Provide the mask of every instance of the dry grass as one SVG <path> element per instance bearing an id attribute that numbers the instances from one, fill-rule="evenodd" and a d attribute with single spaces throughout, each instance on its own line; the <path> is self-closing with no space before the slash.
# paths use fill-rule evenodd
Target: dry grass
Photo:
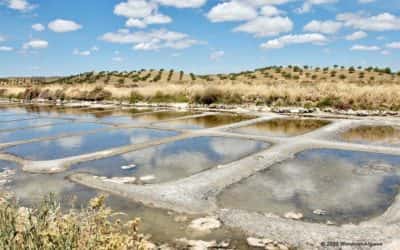
<path id="1" fill-rule="evenodd" d="M 148 249 L 148 243 L 138 231 L 138 226 L 139 220 L 135 219 L 126 223 L 122 223 L 118 220 L 110 220 L 114 215 L 110 209 L 104 206 L 104 197 L 102 196 L 92 199 L 89 203 L 87 208 L 78 211 L 74 210 L 64 213 L 61 211 L 59 203 L 55 202 L 53 197 L 49 196 L 37 207 L 32 209 L 24 208 L 4 201 L 0 206 L 0 249 L 66 249 L 128 249 L 143 250 Z"/>
<path id="2" fill-rule="evenodd" d="M 191 74 L 184 74 L 178 71 L 162 70 L 88 73 L 57 80 L 50 84 L 39 85 L 42 91 L 48 92 L 45 96 L 50 95 L 59 96 L 58 92 L 62 91 L 66 99 L 91 99 L 93 90 L 97 88 L 105 91 L 105 95 L 100 95 L 101 98 L 122 99 L 135 101 L 160 102 L 197 102 L 210 104 L 208 96 L 212 95 L 213 102 L 222 103 L 255 103 L 259 105 L 282 106 L 329 107 L 344 109 L 383 109 L 400 110 L 400 100 L 396 97 L 396 93 L 400 93 L 400 74 L 389 73 L 382 69 L 358 69 L 337 67 L 321 69 L 317 68 L 284 67 L 273 67 L 234 74 L 200 76 Z M 24 95 L 25 87 L 4 85 L 2 96 L 20 97 Z M 107 93 L 111 93 L 111 97 L 107 97 Z"/>

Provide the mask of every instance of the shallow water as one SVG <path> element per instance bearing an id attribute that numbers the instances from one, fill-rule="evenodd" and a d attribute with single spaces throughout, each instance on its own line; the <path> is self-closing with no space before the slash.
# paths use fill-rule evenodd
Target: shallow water
<path id="1" fill-rule="evenodd" d="M 219 196 L 219 205 L 222 207 L 237 208 L 260 212 L 277 214 L 282 216 L 288 212 L 300 212 L 304 214 L 305 220 L 319 222 L 333 221 L 338 223 L 353 222 L 359 222 L 371 217 L 381 214 L 389 207 L 397 194 L 400 187 L 400 157 L 380 154 L 323 149 L 319 150 L 310 150 L 298 154 L 296 158 L 274 166 L 268 170 L 259 173 L 239 183 L 232 185 Z M 322 216 L 312 213 L 318 209 L 326 210 L 327 214 Z"/>
<path id="2" fill-rule="evenodd" d="M 238 128 L 232 130 L 233 132 L 246 134 L 271 136 L 288 137 L 301 135 L 315 130 L 329 124 L 331 122 L 325 120 L 305 119 L 297 118 L 299 119 L 291 119 L 279 118 L 257 123 L 251 125 Z"/>
<path id="3" fill-rule="evenodd" d="M 13 162 L 2 160 L 0 160 L 0 173 L 7 169 L 13 169 L 17 167 L 17 164 Z"/>
<path id="4" fill-rule="evenodd" d="M 390 126 L 362 126 L 353 128 L 341 134 L 340 137 L 341 139 L 349 142 L 367 144 L 372 144 L 394 146 L 400 146 L 400 127 Z"/>
<path id="5" fill-rule="evenodd" d="M 75 108 L 77 107 L 53 106 L 42 106 L 33 105 L 26 107 L 26 111 L 32 114 L 36 114 L 45 117 L 49 117 L 69 119 L 95 120 L 95 119 L 104 117 L 112 115 L 115 110 L 116 109 L 110 108 L 83 107 Z"/>
<path id="6" fill-rule="evenodd" d="M 35 128 L 31 128 L 23 129 L 12 131 L 6 131 L 0 132 L 0 143 L 3 143 L 19 141 L 29 140 L 47 137 L 50 137 L 62 135 L 74 133 L 88 132 L 99 129 L 112 128 L 106 125 L 93 123 L 79 122 L 70 122 L 66 123 L 44 126 Z M 28 120 L 25 122 L 38 122 L 42 120 Z M 44 145 L 44 143 L 40 145 Z"/>
<path id="7" fill-rule="evenodd" d="M 38 118 L 38 116 L 34 114 L 18 113 L 11 113 L 7 114 L 0 116 L 0 125 L 5 122 L 16 121 L 20 120 L 33 119 Z"/>
<path id="8" fill-rule="evenodd" d="M 51 125 L 61 123 L 66 123 L 70 122 L 69 120 L 50 118 L 44 118 L 40 119 L 33 119 L 25 120 L 13 121 L 1 123 L 0 127 L 0 131 L 5 130 L 13 130 L 31 127 L 36 127 L 40 126 Z"/>
<path id="9" fill-rule="evenodd" d="M 197 137 L 141 150 L 103 159 L 77 164 L 72 168 L 85 172 L 89 172 L 99 176 L 114 177 L 120 177 L 133 176 L 137 178 L 150 175 L 156 177 L 151 183 L 167 182 L 187 177 L 218 165 L 234 161 L 259 151 L 268 147 L 267 143 L 251 140 L 237 139 L 218 137 Z M 134 166 L 133 168 L 123 170 L 122 166 Z M 238 145 L 233 148 L 229 145 Z"/>
<path id="10" fill-rule="evenodd" d="M 166 123 L 159 123 L 164 127 L 174 128 L 181 129 L 202 129 L 216 127 L 253 119 L 256 117 L 252 116 L 244 115 L 226 114 L 217 114 L 213 115 L 210 115 L 192 118 L 173 121 Z"/>
<path id="11" fill-rule="evenodd" d="M 74 136 L 63 138 L 19 145 L 5 149 L 5 152 L 31 160 L 50 160 L 85 154 L 126 145 L 139 143 L 170 136 L 174 136 L 178 134 L 177 132 L 149 129 L 115 129 L 104 131 L 78 136 Z"/>
<path id="12" fill-rule="evenodd" d="M 185 111 L 180 112 L 178 111 L 166 111 L 150 112 L 152 110 L 137 110 L 133 109 L 132 112 L 128 112 L 123 115 L 121 113 L 111 116 L 100 119 L 98 121 L 115 124 L 136 125 L 140 123 L 145 123 L 156 122 L 164 120 L 172 119 L 190 115 L 197 114 L 195 112 Z M 143 114 L 139 114 L 145 112 L 149 113 Z"/>

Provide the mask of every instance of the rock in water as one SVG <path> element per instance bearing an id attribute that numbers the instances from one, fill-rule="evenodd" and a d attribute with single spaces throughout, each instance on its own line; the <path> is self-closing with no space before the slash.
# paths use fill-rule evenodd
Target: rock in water
<path id="1" fill-rule="evenodd" d="M 180 243 L 185 245 L 183 249 L 199 250 L 218 249 L 224 248 L 228 248 L 230 244 L 229 241 L 216 242 L 215 240 L 211 241 L 193 240 L 189 240 L 185 238 L 181 238 L 183 239 L 177 239 L 176 241 Z"/>
<path id="2" fill-rule="evenodd" d="M 289 212 L 285 214 L 284 217 L 288 219 L 299 220 L 303 218 L 303 214 L 301 213 L 291 212 Z"/>
<path id="3" fill-rule="evenodd" d="M 134 164 L 129 164 L 131 165 L 121 166 L 122 171 L 123 170 L 128 170 L 136 168 L 136 165 Z"/>
<path id="4" fill-rule="evenodd" d="M 327 214 L 327 211 L 321 209 L 317 209 L 313 211 L 314 214 L 322 216 Z"/>
<path id="5" fill-rule="evenodd" d="M 145 182 L 149 182 L 154 180 L 155 178 L 155 176 L 153 175 L 147 175 L 149 176 L 144 176 L 140 177 L 140 181 Z"/>
<path id="6" fill-rule="evenodd" d="M 247 243 L 249 246 L 256 247 L 264 247 L 268 244 L 273 242 L 272 240 L 268 239 L 256 238 L 252 237 L 248 237 L 247 239 Z"/>
<path id="7" fill-rule="evenodd" d="M 221 222 L 217 219 L 213 217 L 204 217 L 206 218 L 201 218 L 194 220 L 190 223 L 189 228 L 196 231 L 207 232 L 218 228 L 221 227 Z"/>

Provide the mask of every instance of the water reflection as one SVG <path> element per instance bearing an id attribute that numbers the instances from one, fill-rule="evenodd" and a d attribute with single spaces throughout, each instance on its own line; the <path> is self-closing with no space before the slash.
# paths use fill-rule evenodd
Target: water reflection
<path id="1" fill-rule="evenodd" d="M 370 144 L 380 144 L 395 145 L 400 146 L 400 128 L 392 126 L 362 126 L 350 129 L 342 134 L 341 135 L 342 139 L 350 142 Z"/>
<path id="2" fill-rule="evenodd" d="M 233 115 L 221 114 L 217 114 L 215 115 L 210 115 L 174 121 L 171 121 L 167 123 L 163 123 L 162 126 L 173 128 L 186 129 L 200 129 L 216 127 L 253 119 L 256 117 L 252 116 L 244 115 L 239 115 L 231 114 Z"/>
<path id="3" fill-rule="evenodd" d="M 116 124 L 136 124 L 146 122 L 154 122 L 181 117 L 195 114 L 195 113 L 188 111 L 170 111 L 152 112 L 148 113 L 144 114 L 139 114 L 145 112 L 147 111 L 146 110 L 141 110 L 143 111 L 137 112 L 130 112 L 129 114 L 121 115 L 123 114 L 118 114 L 108 117 L 99 120 L 102 122 L 104 122 Z M 148 112 L 151 110 L 147 110 Z"/>
<path id="4" fill-rule="evenodd" d="M 218 165 L 234 161 L 268 147 L 266 143 L 250 140 L 237 139 L 217 137 L 198 137 L 167 144 L 104 159 L 78 164 L 72 168 L 86 172 L 90 172 L 96 175 L 110 177 L 116 177 L 135 176 L 138 180 L 143 176 L 155 176 L 154 182 L 166 182 L 190 176 L 194 174 Z M 240 147 L 224 147 L 228 145 L 240 145 Z M 124 168 L 124 166 L 133 166 L 130 168 Z"/>
<path id="5" fill-rule="evenodd" d="M 5 151 L 12 154 L 17 155 L 26 159 L 35 160 L 49 160 L 84 154 L 122 146 L 146 141 L 151 139 L 155 139 L 177 135 L 177 132 L 148 129 L 115 129 L 79 136 L 74 136 L 67 138 L 62 138 L 55 140 L 51 140 L 39 142 L 18 145 L 7 149 Z"/>
<path id="6" fill-rule="evenodd" d="M 32 119 L 39 118 L 35 115 L 31 114 L 27 114 L 21 113 L 22 114 L 15 113 L 11 113 L 13 114 L 4 115 L 0 116 L 0 124 L 7 122 L 16 121 L 21 120 Z"/>
<path id="7" fill-rule="evenodd" d="M 304 134 L 312 131 L 327 125 L 331 122 L 328 121 L 311 119 L 285 119 L 281 118 L 257 123 L 247 126 L 235 129 L 232 131 L 239 133 L 261 135 L 277 136 L 286 137 L 295 136 Z"/>
<path id="8" fill-rule="evenodd" d="M 68 123 L 58 124 L 34 128 L 30 128 L 12 131 L 6 131 L 0 132 L 0 143 L 4 143 L 18 141 L 22 141 L 36 139 L 46 137 L 51 137 L 66 134 L 74 133 L 87 132 L 99 129 L 104 129 L 110 126 L 100 124 L 92 123 L 84 123 L 70 122 Z"/>
<path id="9" fill-rule="evenodd" d="M 311 150 L 298 154 L 296 159 L 274 166 L 270 170 L 262 172 L 232 186 L 222 193 L 219 202 L 221 206 L 245 209 L 250 211 L 269 212 L 283 215 L 287 212 L 294 211 L 303 213 L 306 220 L 324 222 L 328 220 L 339 222 L 357 222 L 369 217 L 381 214 L 388 208 L 396 195 L 400 186 L 400 157 L 378 154 L 333 150 Z M 323 216 L 314 214 L 313 212 L 318 209 L 328 212 Z"/>
<path id="10" fill-rule="evenodd" d="M 12 130 L 30 127 L 35 127 L 39 126 L 50 125 L 60 123 L 65 123 L 69 122 L 66 120 L 58 119 L 46 118 L 42 118 L 44 119 L 39 119 L 23 120 L 1 123 L 0 130 Z"/>

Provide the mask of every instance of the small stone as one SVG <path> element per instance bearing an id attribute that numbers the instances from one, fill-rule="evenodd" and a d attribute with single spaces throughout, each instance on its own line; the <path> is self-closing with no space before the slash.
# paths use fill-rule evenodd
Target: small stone
<path id="1" fill-rule="evenodd" d="M 258 155 L 255 157 L 257 158 L 255 159 L 259 161 L 264 159 L 264 156 L 260 155 Z"/>
<path id="2" fill-rule="evenodd" d="M 179 215 L 180 216 L 176 216 L 174 219 L 175 222 L 182 223 L 187 221 L 188 219 L 188 217 L 187 216 Z"/>
<path id="3" fill-rule="evenodd" d="M 317 209 L 313 211 L 314 214 L 322 216 L 327 214 L 327 211 L 321 209 Z"/>
<path id="4" fill-rule="evenodd" d="M 291 212 L 289 212 L 285 214 L 284 217 L 288 219 L 299 220 L 303 218 L 303 214 L 301 213 Z"/>
<path id="5" fill-rule="evenodd" d="M 135 182 L 136 181 L 136 177 L 115 177 L 111 178 L 107 178 L 103 180 L 106 182 L 108 182 L 120 184 L 131 184 Z"/>
<path id="6" fill-rule="evenodd" d="M 159 248 L 157 249 L 162 250 L 171 250 L 175 249 L 173 248 L 167 244 L 164 244 L 157 247 Z"/>
<path id="7" fill-rule="evenodd" d="M 218 243 L 217 246 L 219 248 L 228 248 L 230 245 L 230 241 L 226 240 L 223 241 Z"/>
<path id="8" fill-rule="evenodd" d="M 247 244 L 250 246 L 255 247 L 264 247 L 268 244 L 273 243 L 273 241 L 268 239 L 257 238 L 251 237 L 249 237 L 245 240 L 247 240 Z"/>
<path id="9" fill-rule="evenodd" d="M 217 242 L 215 241 L 211 241 L 193 240 L 189 240 L 185 238 L 181 238 L 183 239 L 177 239 L 178 242 L 185 245 L 185 249 L 186 248 L 193 250 L 208 250 L 209 248 L 213 248 L 217 247 Z"/>
<path id="10" fill-rule="evenodd" d="M 140 177 L 140 181 L 145 182 L 149 182 L 155 180 L 155 176 L 153 175 L 147 175 L 149 176 L 144 176 Z"/>
<path id="11" fill-rule="evenodd" d="M 154 243 L 147 241 L 145 241 L 144 244 L 145 248 L 144 249 L 150 250 L 154 250 L 158 249 L 156 245 Z"/>
<path id="12" fill-rule="evenodd" d="M 280 250 L 290 250 L 288 249 L 290 248 L 285 245 L 280 243 L 280 244 L 277 245 Z"/>
<path id="13" fill-rule="evenodd" d="M 267 250 L 280 250 L 280 248 L 274 244 L 267 244 L 264 249 Z"/>
<path id="14" fill-rule="evenodd" d="M 128 170 L 136 168 L 136 165 L 134 164 L 130 164 L 132 165 L 121 166 L 121 169 L 124 170 Z"/>
<path id="15" fill-rule="evenodd" d="M 213 217 L 207 217 L 203 218 L 200 218 L 192 221 L 189 226 L 190 229 L 198 231 L 207 232 L 218 228 L 221 227 L 221 222 L 217 219 Z"/>
<path id="16" fill-rule="evenodd" d="M 329 220 L 325 222 L 327 223 L 325 224 L 330 225 L 335 225 L 337 224 Z"/>

